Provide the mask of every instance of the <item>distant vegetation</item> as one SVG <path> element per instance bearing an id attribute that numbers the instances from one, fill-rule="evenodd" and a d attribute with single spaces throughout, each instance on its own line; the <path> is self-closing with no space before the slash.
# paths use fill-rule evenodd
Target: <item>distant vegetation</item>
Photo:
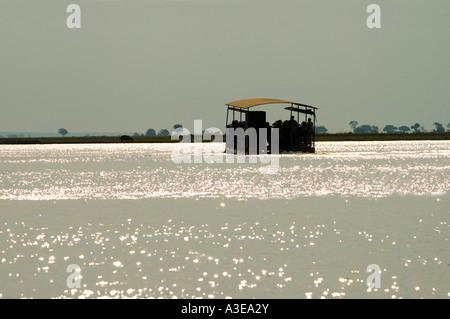
<path id="1" fill-rule="evenodd" d="M 140 134 L 136 132 L 132 135 L 135 137 L 139 136 L 152 137 L 158 136 L 159 137 L 165 137 L 170 136 L 170 134 L 169 130 L 165 129 L 166 128 L 161 129 L 157 134 L 154 128 L 149 128 L 146 132 L 145 134 Z M 180 124 L 175 124 L 173 127 L 174 130 L 178 128 L 182 128 L 183 126 Z"/>
<path id="2" fill-rule="evenodd" d="M 395 140 L 404 139 L 408 140 L 439 139 L 450 139 L 450 123 L 444 126 L 441 122 L 433 122 L 434 129 L 427 132 L 421 124 L 417 123 L 410 126 L 406 125 L 396 126 L 392 124 L 388 124 L 380 131 L 378 126 L 366 124 L 361 125 L 356 121 L 350 121 L 349 125 L 351 129 L 351 133 L 334 133 L 330 134 L 325 126 L 316 126 L 314 131 L 318 134 L 316 140 L 321 141 L 331 141 L 386 140 Z M 22 133 L 1 133 L 5 136 L 0 135 L 0 144 L 40 144 L 63 143 L 117 143 L 120 135 L 116 136 L 89 136 L 89 134 L 83 137 L 65 137 L 69 132 L 65 128 L 61 128 L 57 131 L 62 137 L 27 137 Z M 163 128 L 156 132 L 154 128 L 150 128 L 144 133 L 134 132 L 132 135 L 135 142 L 140 143 L 171 142 L 171 134 L 168 129 Z M 173 129 L 183 128 L 182 124 L 174 124 Z"/>
<path id="3" fill-rule="evenodd" d="M 145 134 L 145 136 L 149 137 L 152 136 L 156 136 L 156 131 L 153 129 L 151 128 L 147 130 Z"/>
<path id="4" fill-rule="evenodd" d="M 168 136 L 170 135 L 170 132 L 166 129 L 162 129 L 158 132 L 157 136 L 163 136 L 161 137 Z"/>
<path id="5" fill-rule="evenodd" d="M 316 126 L 315 129 L 315 133 L 318 134 L 323 134 L 328 132 L 328 129 L 324 126 Z"/>
<path id="6" fill-rule="evenodd" d="M 330 134 L 326 133 L 316 135 L 316 141 L 384 141 L 407 140 L 450 140 L 450 132 L 445 133 L 427 132 L 421 132 L 417 133 L 411 134 L 387 133 L 379 134 L 381 133 L 338 133 Z M 120 136 L 85 136 L 75 137 L 71 136 L 69 137 L 50 137 L 34 138 L 30 137 L 4 138 L 0 138 L 0 144 L 72 144 L 95 143 L 120 143 Z M 179 142 L 179 139 L 173 141 L 170 136 L 153 136 L 149 137 L 145 136 L 136 136 L 138 137 L 133 137 L 134 143 L 174 143 Z M 202 142 L 210 142 L 212 141 L 207 139 Z"/>
<path id="7" fill-rule="evenodd" d="M 58 133 L 62 135 L 63 136 L 67 135 L 69 132 L 64 128 L 60 128 L 58 131 Z"/>
<path id="8" fill-rule="evenodd" d="M 410 126 L 404 125 L 398 127 L 391 124 L 387 124 L 383 129 L 382 132 L 389 133 L 417 133 L 426 132 L 423 126 L 418 123 L 414 123 L 416 124 Z M 357 121 L 349 121 L 349 125 L 353 133 L 379 133 L 379 129 L 378 126 L 373 126 L 366 124 L 359 126 Z M 433 124 L 435 128 L 432 132 L 437 133 L 442 133 L 446 132 L 444 127 L 441 123 L 435 122 Z M 447 123 L 447 132 L 450 132 L 450 123 Z"/>
<path id="9" fill-rule="evenodd" d="M 378 126 L 373 126 L 366 124 L 359 126 L 357 121 L 350 121 L 349 124 L 351 128 L 354 133 L 378 133 L 379 129 Z"/>
<path id="10" fill-rule="evenodd" d="M 135 132 L 130 135 L 133 137 L 170 137 L 170 135 L 171 135 L 169 130 L 164 128 L 159 130 L 157 134 L 156 129 L 150 128 L 144 133 Z M 176 124 L 172 127 L 175 129 L 184 127 L 180 124 Z"/>
<path id="11" fill-rule="evenodd" d="M 379 131 L 379 130 L 378 126 L 373 126 L 366 124 L 359 126 L 354 129 L 354 133 L 378 133 Z"/>
<path id="12" fill-rule="evenodd" d="M 442 124 L 437 122 L 433 123 L 434 127 L 435 125 L 435 130 L 433 132 L 441 133 L 445 132 L 445 130 Z M 448 126 L 450 123 L 447 125 Z"/>

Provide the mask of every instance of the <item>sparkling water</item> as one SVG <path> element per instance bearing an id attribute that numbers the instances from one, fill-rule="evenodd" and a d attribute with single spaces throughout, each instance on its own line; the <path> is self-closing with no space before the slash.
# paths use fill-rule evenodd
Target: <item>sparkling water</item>
<path id="1" fill-rule="evenodd" d="M 184 147 L 192 149 L 192 145 L 162 144 L 0 145 L 0 298 L 160 298 L 450 298 L 449 203 L 450 141 L 397 141 L 392 142 L 318 142 L 316 154 L 282 154 L 275 174 L 261 174 L 262 163 L 174 163 L 172 156 L 175 147 Z M 202 144 L 203 151 L 222 152 L 226 146 L 221 143 Z M 377 287 L 369 286 L 370 278 L 377 275 Z M 370 271 L 370 265 L 378 265 L 380 272 Z"/>

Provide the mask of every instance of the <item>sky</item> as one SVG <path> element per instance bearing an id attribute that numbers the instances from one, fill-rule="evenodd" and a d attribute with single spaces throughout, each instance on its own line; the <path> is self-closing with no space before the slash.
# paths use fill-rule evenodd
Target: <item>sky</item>
<path id="1" fill-rule="evenodd" d="M 435 121 L 445 124 L 450 123 L 450 36 L 450 2 L 446 0 L 423 1 L 361 0 L 135 0 L 0 0 L 0 132 L 55 132 L 62 126 L 70 132 L 144 132 L 149 128 L 171 128 L 179 122 L 192 131 L 195 120 L 203 120 L 203 128 L 216 127 L 225 130 L 226 103 L 244 98 L 274 98 L 294 101 L 319 107 L 316 125 L 326 126 L 330 132 L 350 131 L 349 122 L 355 119 L 360 124 L 378 125 L 381 129 L 387 124 L 410 126 L 417 122 L 431 130 Z M 81 29 L 68 29 L 66 22 L 69 14 L 65 11 L 72 2 L 81 7 Z M 365 11 L 372 2 L 381 7 L 381 29 L 368 29 L 366 22 L 369 14 Z M 282 105 L 268 105 L 258 109 L 268 111 L 268 121 L 289 117 Z"/>

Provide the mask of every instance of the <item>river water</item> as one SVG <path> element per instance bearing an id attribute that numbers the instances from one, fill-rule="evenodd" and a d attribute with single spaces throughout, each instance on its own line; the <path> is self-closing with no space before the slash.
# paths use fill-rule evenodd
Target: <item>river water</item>
<path id="1" fill-rule="evenodd" d="M 0 145 L 0 298 L 314 298 L 450 298 L 449 212 L 450 141 L 396 141 L 392 142 L 317 142 L 317 154 L 284 154 L 279 157 L 268 156 L 276 165 L 274 174 L 264 174 L 261 169 L 267 165 L 260 162 L 228 163 L 224 160 L 208 164 L 206 157 L 194 160 L 199 153 L 192 145 L 168 144 Z M 193 155 L 191 163 L 176 163 L 173 154 L 179 148 Z M 221 143 L 202 144 L 203 152 L 222 152 L 225 146 Z"/>

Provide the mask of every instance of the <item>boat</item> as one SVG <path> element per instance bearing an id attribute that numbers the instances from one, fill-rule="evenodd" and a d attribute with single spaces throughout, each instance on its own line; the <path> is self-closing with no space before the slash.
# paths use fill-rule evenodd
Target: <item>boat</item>
<path id="1" fill-rule="evenodd" d="M 226 152 L 236 154 L 240 153 L 251 154 L 271 154 L 299 152 L 304 153 L 315 153 L 315 134 L 316 112 L 318 108 L 313 106 L 291 101 L 268 98 L 252 98 L 250 99 L 244 99 L 226 103 L 227 109 L 226 119 L 227 137 L 227 145 Z M 290 119 L 282 120 L 276 120 L 271 124 L 267 120 L 266 115 L 266 111 L 252 109 L 256 106 L 269 105 L 284 105 L 289 104 L 284 109 L 290 112 Z"/>

